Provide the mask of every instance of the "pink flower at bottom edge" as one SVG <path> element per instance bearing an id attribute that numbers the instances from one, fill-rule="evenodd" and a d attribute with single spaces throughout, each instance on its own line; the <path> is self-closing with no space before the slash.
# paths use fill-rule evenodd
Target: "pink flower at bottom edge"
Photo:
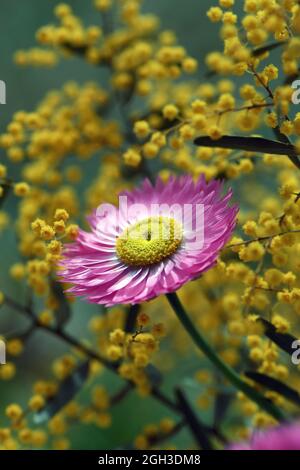
<path id="1" fill-rule="evenodd" d="M 84 297 L 89 302 L 111 306 L 115 304 L 133 304 L 148 300 L 159 295 L 175 291 L 188 281 L 197 277 L 215 264 L 218 254 L 230 237 L 235 226 L 238 208 L 228 206 L 233 193 L 229 190 L 226 195 L 222 195 L 223 184 L 216 180 L 206 183 L 203 174 L 195 183 L 191 176 L 172 177 L 165 183 L 159 177 L 153 186 L 146 178 L 140 186 L 130 191 L 124 191 L 118 196 L 127 199 L 124 207 L 119 204 L 117 224 L 115 211 L 107 209 L 106 205 L 101 205 L 88 219 L 92 232 L 80 230 L 76 241 L 65 246 L 59 272 L 60 281 L 72 284 L 68 292 Z M 198 223 L 195 209 L 182 217 L 184 210 L 189 207 L 193 209 L 197 207 L 203 207 L 203 227 L 192 228 Z M 158 213 L 150 216 L 153 206 L 161 206 Z M 160 233 L 169 230 L 169 239 L 163 239 Z M 195 243 L 202 229 L 202 245 Z M 173 206 L 172 218 L 166 209 Z"/>
<path id="2" fill-rule="evenodd" d="M 243 442 L 231 445 L 228 450 L 300 450 L 300 422 L 295 422 L 295 423 L 283 425 L 269 430 L 264 432 L 255 432 L 249 442 Z"/>

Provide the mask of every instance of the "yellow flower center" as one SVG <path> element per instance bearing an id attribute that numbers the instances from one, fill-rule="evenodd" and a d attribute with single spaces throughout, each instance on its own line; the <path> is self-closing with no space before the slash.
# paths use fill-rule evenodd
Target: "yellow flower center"
<path id="1" fill-rule="evenodd" d="M 132 266 L 146 266 L 155 264 L 170 256 L 177 251 L 182 241 L 183 233 L 181 225 L 172 218 L 161 216 L 154 216 L 142 220 L 125 229 L 123 233 L 118 238 L 116 244 L 116 251 L 119 258 L 126 264 Z"/>

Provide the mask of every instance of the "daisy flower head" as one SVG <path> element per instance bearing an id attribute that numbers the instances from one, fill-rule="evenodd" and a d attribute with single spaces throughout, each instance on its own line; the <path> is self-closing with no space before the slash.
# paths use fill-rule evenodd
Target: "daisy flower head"
<path id="1" fill-rule="evenodd" d="M 120 193 L 118 208 L 109 204 L 102 204 L 88 219 L 91 229 L 90 233 L 80 229 L 75 242 L 65 246 L 59 274 L 61 280 L 72 285 L 69 291 L 77 296 L 82 296 L 90 302 L 111 306 L 117 304 L 134 304 L 151 299 L 159 295 L 175 291 L 187 282 L 199 276 L 215 264 L 219 252 L 229 239 L 235 226 L 238 207 L 229 205 L 232 195 L 231 189 L 223 196 L 223 184 L 215 179 L 207 183 L 202 175 L 195 183 L 192 176 L 172 177 L 165 183 L 159 177 L 153 186 L 146 178 L 138 188 Z"/>

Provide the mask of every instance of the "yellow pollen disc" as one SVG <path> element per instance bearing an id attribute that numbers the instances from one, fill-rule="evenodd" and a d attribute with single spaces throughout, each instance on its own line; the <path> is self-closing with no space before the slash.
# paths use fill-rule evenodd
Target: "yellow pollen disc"
<path id="1" fill-rule="evenodd" d="M 172 218 L 161 216 L 156 216 L 144 219 L 127 228 L 118 238 L 116 242 L 116 251 L 119 258 L 126 264 L 132 266 L 146 266 L 155 264 L 170 256 L 177 251 L 182 241 L 183 233 L 181 225 Z"/>

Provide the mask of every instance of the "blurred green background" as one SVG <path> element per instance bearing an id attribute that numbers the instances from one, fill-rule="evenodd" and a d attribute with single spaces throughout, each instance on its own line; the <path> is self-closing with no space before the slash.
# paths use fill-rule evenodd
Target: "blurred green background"
<path id="1" fill-rule="evenodd" d="M 63 61 L 56 67 L 52 69 L 18 68 L 13 63 L 12 57 L 14 52 L 19 49 L 26 49 L 35 46 L 35 32 L 40 26 L 55 21 L 53 10 L 54 6 L 59 3 L 51 0 L 1 0 L 0 30 L 1 42 L 0 78 L 7 83 L 7 105 L 1 107 L 1 122 L 2 128 L 9 120 L 12 113 L 17 110 L 22 109 L 28 110 L 32 109 L 48 90 L 59 87 L 67 80 L 76 80 L 80 82 L 87 80 L 101 80 L 101 70 L 83 63 L 80 59 L 74 59 Z M 219 43 L 218 26 L 211 24 L 205 15 L 208 7 L 217 3 L 209 0 L 144 0 L 143 5 L 143 11 L 158 14 L 163 29 L 172 29 L 177 33 L 180 44 L 186 47 L 191 55 L 201 59 L 208 51 L 217 47 Z M 75 14 L 79 15 L 86 24 L 101 24 L 100 14 L 92 6 L 92 0 L 73 0 L 68 2 L 74 10 Z M 203 72 L 203 65 L 199 73 Z"/>
<path id="2" fill-rule="evenodd" d="M 12 57 L 16 50 L 35 47 L 35 32 L 41 26 L 54 21 L 53 8 L 58 2 L 47 0 L 1 0 L 0 23 L 1 50 L 0 63 L 0 79 L 5 81 L 7 86 L 7 104 L 0 106 L 0 124 L 2 133 L 16 110 L 33 110 L 37 104 L 49 90 L 59 88 L 67 81 L 72 80 L 80 82 L 93 80 L 103 83 L 102 69 L 88 65 L 79 59 L 62 60 L 57 67 L 51 69 L 37 68 L 19 68 L 14 65 Z M 161 20 L 162 28 L 174 30 L 178 36 L 179 43 L 186 47 L 189 53 L 200 60 L 199 77 L 204 76 L 205 70 L 203 59 L 207 52 L 219 47 L 218 27 L 210 23 L 206 16 L 207 7 L 218 3 L 207 0 L 144 0 L 144 11 L 157 14 Z M 113 409 L 113 426 L 102 431 L 94 426 L 75 426 L 71 434 L 73 448 L 90 449 L 111 449 L 127 445 L 142 429 L 146 423 L 154 422 L 165 416 L 170 416 L 169 411 L 150 399 L 142 400 L 133 391 L 124 401 Z M 30 396 L 32 382 L 38 378 L 50 378 L 51 360 L 65 351 L 63 344 L 43 333 L 37 332 L 30 340 L 24 354 L 17 360 L 18 370 L 16 378 L 10 383 L 0 382 L 0 426 L 5 424 L 4 412 L 5 406 L 15 400 L 25 405 Z M 10 264 L 19 260 L 11 233 L 7 230 L 0 238 L 1 243 L 0 272 L 0 289 L 7 290 L 20 301 L 24 300 L 26 291 L 20 292 L 20 287 L 12 281 L 7 282 L 7 269 Z M 199 393 L 199 389 L 189 380 L 189 371 L 193 371 L 196 366 L 187 357 L 187 361 L 176 370 L 176 377 L 169 377 L 164 386 L 169 393 L 174 382 L 184 384 L 191 398 Z M 96 312 L 97 308 L 77 302 L 75 307 L 72 321 L 68 327 L 71 332 L 83 338 L 81 332 L 86 331 L 86 326 L 91 314 Z M 69 3 L 86 24 L 101 24 L 100 14 L 93 9 L 91 0 L 74 0 Z M 11 333 L 14 327 L 14 312 L 1 311 L 0 334 Z M 185 430 L 172 440 L 178 447 L 183 449 L 193 441 Z M 122 382 L 106 372 L 101 379 L 110 389 L 116 391 Z M 4 160 L 4 155 L 0 152 L 0 162 Z M 87 391 L 83 390 L 82 399 Z"/>

